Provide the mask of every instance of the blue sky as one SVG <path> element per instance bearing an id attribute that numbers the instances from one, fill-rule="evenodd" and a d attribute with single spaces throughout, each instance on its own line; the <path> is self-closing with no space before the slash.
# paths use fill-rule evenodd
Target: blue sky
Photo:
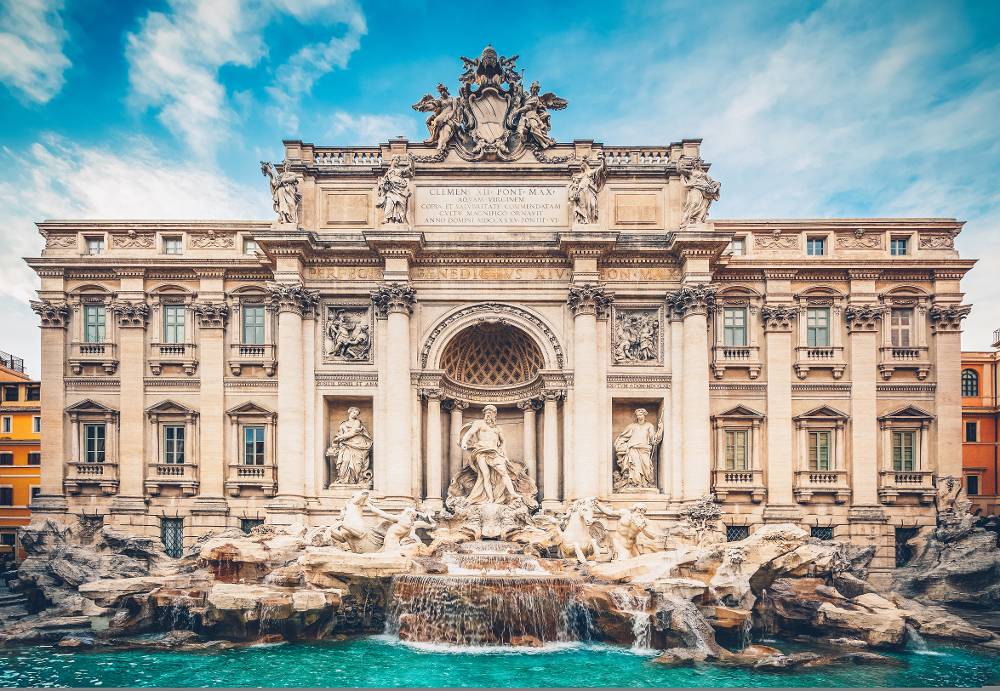
<path id="1" fill-rule="evenodd" d="M 282 137 L 328 144 L 371 144 L 392 136 L 423 137 L 422 116 L 408 107 L 438 82 L 456 83 L 462 54 L 474 58 L 489 41 L 504 55 L 518 54 L 528 76 L 571 102 L 553 117 L 553 133 L 562 141 L 585 137 L 611 144 L 658 144 L 698 136 L 724 192 L 712 211 L 716 218 L 902 216 L 954 216 L 969 222 L 958 243 L 963 256 L 981 259 L 964 284 L 975 311 L 966 323 L 965 348 L 988 349 L 992 330 L 1000 327 L 1000 234 L 1000 2 L 599 2 L 587 3 L 353 2 L 341 0 L 162 0 L 151 2 L 84 0 L 0 0 L 0 231 L 9 251 L 0 257 L 0 318 L 9 325 L 0 348 L 24 355 L 30 370 L 37 372 L 37 322 L 25 303 L 37 285 L 19 257 L 38 254 L 42 244 L 31 222 L 45 218 L 270 218 L 270 203 L 256 161 L 280 158 Z"/>

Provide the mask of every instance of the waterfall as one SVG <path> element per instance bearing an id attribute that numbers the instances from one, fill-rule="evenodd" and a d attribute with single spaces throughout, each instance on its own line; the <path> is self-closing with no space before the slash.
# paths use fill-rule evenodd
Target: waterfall
<path id="1" fill-rule="evenodd" d="M 651 599 L 649 593 L 645 592 L 640 594 L 628 589 L 619 588 L 609 591 L 610 597 L 616 608 L 631 615 L 632 619 L 633 649 L 646 651 L 651 649 L 652 624 L 652 615 L 649 610 Z"/>
<path id="2" fill-rule="evenodd" d="M 670 597 L 670 601 L 673 606 L 674 629 L 680 632 L 688 646 L 707 653 L 717 653 L 720 648 L 715 639 L 714 631 L 695 604 L 686 599 Z"/>
<path id="3" fill-rule="evenodd" d="M 740 630 L 739 651 L 743 651 L 752 644 L 752 614 L 748 614 L 742 623 Z"/>
<path id="4" fill-rule="evenodd" d="M 938 656 L 945 654 L 940 652 L 930 650 L 925 640 L 913 626 L 906 624 L 905 629 L 907 639 L 914 653 L 920 655 Z"/>

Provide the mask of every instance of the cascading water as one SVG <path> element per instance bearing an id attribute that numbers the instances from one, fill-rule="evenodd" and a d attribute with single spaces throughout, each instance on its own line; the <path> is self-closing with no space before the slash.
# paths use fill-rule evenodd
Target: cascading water
<path id="1" fill-rule="evenodd" d="M 632 590 L 624 589 L 611 590 L 609 595 L 616 608 L 631 615 L 633 639 L 632 649 L 646 651 L 651 649 L 652 623 L 652 614 L 649 610 L 651 599 L 648 592 L 638 593 Z"/>

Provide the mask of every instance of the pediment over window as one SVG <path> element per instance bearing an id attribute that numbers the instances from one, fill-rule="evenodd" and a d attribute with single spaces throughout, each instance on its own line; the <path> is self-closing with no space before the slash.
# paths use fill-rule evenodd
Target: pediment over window
<path id="1" fill-rule="evenodd" d="M 146 409 L 146 415 L 197 415 L 198 411 L 192 409 L 180 403 L 170 400 L 165 400 Z"/>
<path id="2" fill-rule="evenodd" d="M 713 416 L 713 419 L 756 419 L 760 420 L 764 418 L 763 414 L 755 410 L 743 405 L 738 405 L 726 411 Z"/>
<path id="3" fill-rule="evenodd" d="M 908 405 L 894 411 L 881 416 L 877 419 L 881 421 L 890 421 L 895 420 L 899 421 L 910 420 L 917 420 L 926 421 L 933 420 L 934 416 L 920 408 L 913 405 Z"/>
<path id="4" fill-rule="evenodd" d="M 232 408 L 227 411 L 227 415 L 236 417 L 249 416 L 254 416 L 271 417 L 276 416 L 274 412 L 265 408 L 254 402 L 249 401 Z"/>
<path id="5" fill-rule="evenodd" d="M 118 411 L 105 405 L 90 399 L 86 399 L 70 406 L 65 409 L 67 413 L 79 415 L 83 414 L 102 415 L 117 415 Z"/>
<path id="6" fill-rule="evenodd" d="M 848 415 L 830 406 L 823 405 L 797 416 L 792 419 L 795 421 L 818 420 L 848 420 Z"/>

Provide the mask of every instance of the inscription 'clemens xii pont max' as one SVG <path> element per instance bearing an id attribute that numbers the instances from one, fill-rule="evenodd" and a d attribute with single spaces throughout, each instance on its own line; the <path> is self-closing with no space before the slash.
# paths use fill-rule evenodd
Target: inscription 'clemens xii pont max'
<path id="1" fill-rule="evenodd" d="M 417 186 L 416 191 L 416 224 L 435 226 L 560 226 L 567 224 L 565 186 L 522 186 L 518 185 L 462 186 Z"/>

